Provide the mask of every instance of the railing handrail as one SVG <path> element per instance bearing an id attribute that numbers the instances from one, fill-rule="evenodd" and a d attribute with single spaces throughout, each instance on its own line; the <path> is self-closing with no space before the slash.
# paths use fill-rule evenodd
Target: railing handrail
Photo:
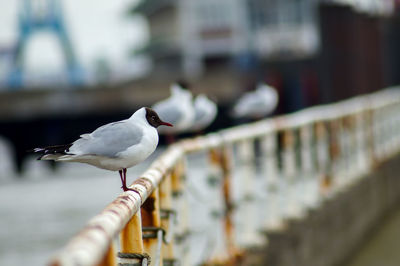
<path id="1" fill-rule="evenodd" d="M 160 184 L 166 176 L 170 175 L 176 165 L 186 154 L 198 151 L 203 151 L 248 139 L 264 136 L 270 133 L 290 129 L 299 128 L 308 124 L 324 121 L 328 121 L 354 114 L 382 107 L 399 101 L 400 95 L 398 88 L 391 88 L 371 94 L 360 96 L 336 103 L 312 107 L 291 114 L 265 119 L 260 121 L 223 130 L 203 136 L 184 140 L 170 146 L 164 151 L 138 179 L 134 181 L 130 187 L 136 191 L 127 191 L 121 194 L 100 213 L 90 220 L 80 233 L 73 237 L 69 242 L 51 261 L 50 265 L 95 265 L 99 263 L 106 253 L 112 240 L 120 233 L 135 213 L 139 212 L 142 205 L 151 194 Z"/>

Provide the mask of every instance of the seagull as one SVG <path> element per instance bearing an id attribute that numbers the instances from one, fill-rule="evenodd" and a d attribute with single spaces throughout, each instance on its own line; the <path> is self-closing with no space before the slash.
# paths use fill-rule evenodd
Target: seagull
<path id="1" fill-rule="evenodd" d="M 269 114 L 276 108 L 278 101 L 278 95 L 276 89 L 264 83 L 260 83 L 257 87 L 255 91 L 245 93 L 236 103 L 233 108 L 233 116 L 237 118 L 259 118 L 265 116 Z"/>
<path id="2" fill-rule="evenodd" d="M 214 120 L 217 114 L 217 108 L 216 104 L 212 101 L 204 94 L 200 94 L 195 98 L 194 102 L 195 116 L 191 130 L 195 131 L 199 131 L 204 129 L 211 124 Z"/>
<path id="3" fill-rule="evenodd" d="M 126 175 L 127 169 L 144 161 L 156 149 L 158 142 L 158 133 L 156 128 L 162 125 L 172 127 L 172 124 L 162 121 L 156 112 L 150 108 L 143 107 L 138 110 L 128 119 L 115 122 L 104 125 L 98 128 L 91 133 L 81 135 L 79 139 L 70 144 L 50 146 L 41 148 L 35 148 L 33 151 L 42 155 L 37 160 L 48 160 L 85 163 L 92 165 L 99 168 L 114 171 L 118 171 L 121 179 L 123 191 L 132 190 L 127 187 L 126 182 Z"/>
<path id="4" fill-rule="evenodd" d="M 168 121 L 173 124 L 174 124 L 174 128 L 160 128 L 159 131 L 162 134 L 172 135 L 186 131 L 192 126 L 193 120 L 195 116 L 195 112 L 192 101 L 192 93 L 188 90 L 188 86 L 182 83 L 175 82 L 177 83 L 172 84 L 170 88 L 171 96 L 168 98 L 155 103 L 152 107 L 159 115 L 161 119 Z"/>

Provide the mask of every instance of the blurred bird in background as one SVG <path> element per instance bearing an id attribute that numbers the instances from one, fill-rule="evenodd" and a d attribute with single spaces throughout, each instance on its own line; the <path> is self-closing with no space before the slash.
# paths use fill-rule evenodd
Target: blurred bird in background
<path id="1" fill-rule="evenodd" d="M 238 99 L 234 106 L 232 110 L 232 116 L 235 118 L 245 118 L 249 119 L 256 120 L 263 118 L 274 111 L 278 103 L 278 94 L 276 89 L 264 83 L 259 83 L 254 91 L 246 93 Z"/>
<path id="2" fill-rule="evenodd" d="M 189 130 L 193 123 L 195 116 L 195 111 L 192 100 L 193 98 L 192 94 L 189 89 L 189 87 L 186 83 L 182 82 L 176 82 L 170 86 L 170 97 L 155 103 L 152 107 L 159 115 L 162 120 L 168 121 L 174 125 L 174 127 L 166 129 L 162 128 L 159 129 L 159 133 L 167 135 L 167 141 L 170 143 L 174 142 L 175 138 L 174 136 L 178 134 Z"/>
<path id="3" fill-rule="evenodd" d="M 215 103 L 211 100 L 204 94 L 200 94 L 195 98 L 194 102 L 195 116 L 191 130 L 193 132 L 200 132 L 208 127 L 215 119 L 218 111 L 216 103 Z"/>

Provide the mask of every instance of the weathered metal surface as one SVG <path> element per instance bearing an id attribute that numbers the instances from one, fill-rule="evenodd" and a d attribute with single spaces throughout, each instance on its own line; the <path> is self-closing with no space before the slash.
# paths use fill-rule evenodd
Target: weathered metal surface
<path id="1" fill-rule="evenodd" d="M 120 237 L 121 253 L 130 254 L 143 254 L 144 252 L 142 232 L 141 212 L 136 212 L 129 221 L 121 232 Z M 128 263 L 139 263 L 142 261 L 139 259 L 135 259 L 124 259 L 123 262 Z"/>
<path id="2" fill-rule="evenodd" d="M 314 107 L 291 114 L 244 125 L 195 138 L 182 141 L 173 145 L 158 158 L 154 162 L 145 173 L 130 186 L 134 191 L 124 192 L 98 215 L 93 218 L 53 259 L 49 265 L 114 265 L 116 260 L 111 258 L 116 252 L 112 243 L 120 233 L 121 253 L 150 253 L 152 266 L 158 261 L 161 266 L 163 256 L 169 263 L 179 256 L 183 265 L 190 265 L 189 252 L 177 255 L 176 252 L 184 250 L 182 246 L 187 244 L 186 238 L 190 229 L 184 183 L 186 154 L 209 151 L 211 164 L 218 168 L 215 174 L 222 176 L 219 191 L 223 210 L 223 215 L 220 221 L 223 225 L 224 246 L 221 250 L 224 254 L 204 258 L 205 262 L 224 264 L 233 263 L 240 258 L 241 249 L 235 236 L 236 225 L 233 218 L 237 204 L 232 191 L 233 183 L 232 147 L 241 147 L 241 161 L 254 161 L 256 150 L 260 150 L 266 177 L 265 198 L 261 200 L 254 200 L 254 204 L 262 204 L 263 200 L 274 218 L 264 223 L 252 223 L 252 227 L 261 225 L 265 227 L 278 224 L 276 218 L 284 218 L 286 205 L 280 206 L 282 199 L 294 209 L 307 206 L 301 202 L 310 200 L 296 195 L 299 181 L 312 180 L 316 185 L 320 183 L 320 197 L 324 197 L 333 191 L 345 185 L 400 150 L 400 119 L 397 114 L 400 109 L 400 90 L 390 89 L 383 91 L 328 105 Z M 176 250 L 166 243 L 162 244 L 155 238 L 143 238 L 141 230 L 145 227 L 162 228 L 167 236 L 171 228 L 171 217 L 160 216 L 163 211 L 172 211 L 172 207 L 180 219 L 176 226 L 175 234 L 180 240 Z M 245 180 L 251 187 L 241 187 L 241 193 L 255 193 L 256 181 L 246 174 Z M 254 140 L 259 141 L 260 149 L 249 148 L 255 144 Z M 276 144 L 280 135 L 282 141 L 280 147 Z M 239 219 L 255 219 L 246 216 Z M 255 230 L 247 228 L 250 233 Z M 252 217 L 254 212 L 248 212 Z"/>
<path id="3" fill-rule="evenodd" d="M 182 155 L 182 151 L 179 147 L 173 146 L 156 161 L 152 165 L 138 180 L 134 181 L 130 187 L 136 191 L 128 191 L 123 193 L 108 206 L 99 214 L 90 220 L 80 233 L 71 239 L 65 248 L 51 260 L 50 265 L 96 265 L 103 257 L 112 239 L 114 239 L 125 226 L 132 216 L 139 211 L 141 206 L 152 192 L 159 184 L 165 175 L 171 171 L 172 167 L 175 163 Z"/>

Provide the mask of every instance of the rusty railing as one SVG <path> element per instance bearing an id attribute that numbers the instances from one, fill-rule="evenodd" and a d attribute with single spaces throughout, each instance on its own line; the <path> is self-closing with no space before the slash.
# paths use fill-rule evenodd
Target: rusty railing
<path id="1" fill-rule="evenodd" d="M 200 263 L 225 265 L 239 260 L 248 245 L 262 244 L 266 241 L 258 231 L 284 226 L 285 219 L 302 217 L 307 209 L 317 207 L 321 200 L 355 182 L 385 159 L 389 158 L 400 150 L 400 91 L 394 88 L 332 104 L 309 108 L 292 114 L 269 119 L 224 130 L 201 137 L 185 140 L 172 145 L 155 160 L 145 173 L 130 186 L 134 191 L 124 192 L 99 214 L 91 219 L 85 227 L 57 254 L 51 259 L 50 265 L 148 265 L 191 265 Z"/>

